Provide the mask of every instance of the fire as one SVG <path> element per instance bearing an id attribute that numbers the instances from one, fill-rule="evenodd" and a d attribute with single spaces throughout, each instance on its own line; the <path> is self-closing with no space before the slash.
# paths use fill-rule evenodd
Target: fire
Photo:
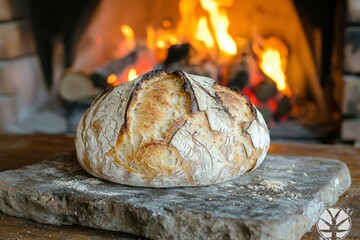
<path id="1" fill-rule="evenodd" d="M 116 74 L 112 74 L 108 76 L 107 79 L 107 83 L 112 86 L 116 86 L 117 79 L 117 75 Z"/>
<path id="2" fill-rule="evenodd" d="M 166 46 L 166 45 L 165 41 L 161 40 L 159 40 L 156 42 L 156 46 L 159 48 L 165 48 Z"/>
<path id="3" fill-rule="evenodd" d="M 131 81 L 138 77 L 138 75 L 135 68 L 131 68 L 129 71 L 127 79 L 129 81 Z"/>
<path id="4" fill-rule="evenodd" d="M 196 30 L 196 25 L 197 21 L 195 17 L 196 7 L 198 3 L 198 0 L 180 0 L 179 3 L 179 12 L 181 17 L 180 21 L 177 26 L 177 32 L 176 30 L 177 35 L 183 37 L 188 40 L 192 40 L 193 34 Z"/>
<path id="5" fill-rule="evenodd" d="M 124 73 L 119 76 L 115 75 L 117 74 L 112 74 L 107 77 L 107 82 L 109 86 L 115 87 L 127 81 L 131 81 L 138 77 L 138 74 L 135 68 L 136 67 L 131 67 L 127 72 L 127 70 L 123 72 Z"/>
<path id="6" fill-rule="evenodd" d="M 157 63 L 162 62 L 166 59 L 169 47 L 176 44 L 189 43 L 196 51 L 196 55 L 200 60 L 210 58 L 220 63 L 225 59 L 225 64 L 230 57 L 237 54 L 238 46 L 234 39 L 228 31 L 230 21 L 225 8 L 233 6 L 234 0 L 180 0 L 179 4 L 180 20 L 176 26 L 170 19 L 163 20 L 160 26 L 147 26 L 146 30 L 147 36 L 146 43 L 150 54 L 144 59 L 138 57 L 138 62 L 121 75 L 117 76 L 112 74 L 107 79 L 108 84 L 113 85 L 135 79 L 138 75 L 137 71 L 142 73 L 153 68 Z M 266 39 L 262 39 L 254 42 L 252 46 L 255 53 L 259 60 L 258 65 L 262 72 L 275 82 L 279 91 L 288 96 L 292 95 L 289 87 L 288 87 L 285 73 L 288 55 L 288 50 L 285 44 L 279 38 L 273 37 Z M 135 35 L 133 29 L 127 25 L 123 25 L 119 28 L 125 39 L 124 44 L 128 51 L 133 50 L 136 46 Z M 151 58 L 156 60 L 148 61 Z M 142 42 L 138 42 L 139 46 Z M 148 62 L 147 65 L 143 63 Z"/>
<path id="7" fill-rule="evenodd" d="M 229 19 L 224 7 L 228 7 L 233 4 L 233 0 L 179 0 L 179 10 L 181 18 L 176 30 L 177 36 L 184 40 L 189 42 L 191 45 L 195 46 L 199 45 L 195 42 L 201 42 L 205 43 L 206 49 L 202 49 L 205 51 L 208 49 L 216 50 L 217 49 L 225 56 L 234 56 L 237 52 L 237 47 L 236 43 L 229 33 L 228 31 L 229 23 Z M 198 15 L 197 8 L 198 5 L 202 7 L 208 14 L 208 16 Z"/>
<path id="8" fill-rule="evenodd" d="M 156 35 L 155 37 L 156 32 L 154 28 L 155 27 L 149 26 L 147 26 L 146 31 L 147 36 L 146 39 L 147 43 L 146 43 L 148 48 L 153 51 L 155 48 L 155 43 Z"/>
<path id="9" fill-rule="evenodd" d="M 134 50 L 136 43 L 134 39 L 134 32 L 132 28 L 128 25 L 125 24 L 120 27 L 121 34 L 122 33 L 125 37 L 125 44 L 128 51 Z"/>
<path id="10" fill-rule="evenodd" d="M 219 49 L 223 52 L 229 55 L 235 55 L 237 52 L 237 46 L 234 40 L 228 32 L 229 23 L 229 19 L 225 10 L 220 8 L 220 6 L 227 6 L 232 5 L 232 1 L 228 1 L 206 0 L 200 0 L 201 6 L 209 13 L 213 31 L 215 32 L 215 38 L 217 42 Z"/>
<path id="11" fill-rule="evenodd" d="M 214 40 L 208 27 L 208 23 L 206 17 L 201 17 L 198 22 L 197 30 L 195 34 L 195 38 L 200 41 L 203 41 L 208 48 L 213 48 L 215 45 Z"/>
<path id="12" fill-rule="evenodd" d="M 283 61 L 278 50 L 270 48 L 266 48 L 268 49 L 265 49 L 261 57 L 261 61 L 260 66 L 263 72 L 277 83 L 277 88 L 281 91 L 285 90 L 286 86 L 286 85 L 285 81 L 286 77 L 281 66 Z"/>
<path id="13" fill-rule="evenodd" d="M 170 20 L 167 19 L 162 22 L 162 26 L 165 28 L 169 28 L 173 25 L 172 24 Z"/>
<path id="14" fill-rule="evenodd" d="M 282 92 L 287 95 L 291 94 L 290 88 L 288 87 L 285 73 L 286 69 L 287 60 L 288 54 L 288 50 L 286 46 L 280 39 L 273 37 L 266 39 L 262 40 L 261 45 L 262 47 L 258 46 L 261 44 L 255 43 L 253 45 L 253 49 L 255 53 L 259 59 L 259 66 L 263 73 L 265 74 L 275 82 L 278 90 Z"/>

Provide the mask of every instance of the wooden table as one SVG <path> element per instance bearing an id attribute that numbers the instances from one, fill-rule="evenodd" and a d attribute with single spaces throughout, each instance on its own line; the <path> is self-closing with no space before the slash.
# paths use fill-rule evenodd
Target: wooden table
<path id="1" fill-rule="evenodd" d="M 346 239 L 360 239 L 360 149 L 342 145 L 321 145 L 285 144 L 275 143 L 271 145 L 269 152 L 271 154 L 308 156 L 333 158 L 341 160 L 346 163 L 351 172 L 352 180 L 352 185 L 348 191 L 342 195 L 335 206 L 352 211 L 352 230 Z M 0 135 L 0 171 L 17 168 L 34 163 L 54 154 L 69 151 L 74 151 L 74 137 L 62 135 Z M 79 226 L 60 226 L 40 224 L 29 220 L 13 217 L 0 213 L 0 239 L 104 239 L 135 239 L 136 237 L 128 234 L 98 230 L 88 228 Z M 304 235 L 302 239 L 319 239 L 318 232 L 314 226 L 312 230 Z"/>

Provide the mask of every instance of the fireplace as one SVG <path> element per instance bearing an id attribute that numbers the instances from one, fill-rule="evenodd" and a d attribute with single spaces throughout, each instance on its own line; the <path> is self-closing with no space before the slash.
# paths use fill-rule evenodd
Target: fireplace
<path id="1" fill-rule="evenodd" d="M 86 21 L 79 21 L 81 28 L 74 32 L 75 40 L 70 47 L 73 58 L 69 59 L 65 57 L 66 65 L 62 64 L 61 52 L 54 57 L 61 63 L 54 69 L 59 69 L 58 80 L 51 79 L 46 82 L 57 85 L 56 90 L 60 97 L 63 113 L 69 126 L 66 131 L 73 132 L 79 118 L 96 94 L 106 87 L 113 87 L 148 71 L 161 68 L 169 71 L 180 69 L 196 74 L 209 76 L 222 85 L 242 90 L 264 115 L 273 138 L 314 139 L 335 139 L 339 129 L 342 80 L 342 35 L 345 4 L 341 0 L 325 1 L 276 0 L 272 1 L 250 0 L 187 0 L 167 1 L 163 0 L 151 1 L 141 0 L 136 2 L 128 0 L 103 0 L 92 4 L 92 11 L 83 11 Z"/>

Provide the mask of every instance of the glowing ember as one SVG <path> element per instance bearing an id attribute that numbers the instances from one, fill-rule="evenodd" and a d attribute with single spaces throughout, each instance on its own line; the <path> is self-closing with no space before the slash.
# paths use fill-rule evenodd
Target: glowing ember
<path id="1" fill-rule="evenodd" d="M 208 48 L 213 48 L 215 44 L 212 36 L 208 27 L 208 25 L 206 17 L 201 17 L 198 22 L 197 30 L 195 34 L 195 38 L 200 41 L 203 41 Z"/>
<path id="2" fill-rule="evenodd" d="M 156 46 L 159 48 L 165 48 L 166 47 L 166 43 L 162 40 L 158 40 L 156 43 Z"/>
<path id="3" fill-rule="evenodd" d="M 288 54 L 288 50 L 286 46 L 280 39 L 273 37 L 261 41 L 261 44 L 253 43 L 253 49 L 255 53 L 259 59 L 259 66 L 263 73 L 265 74 L 275 82 L 277 86 L 277 89 L 287 95 L 292 94 L 286 82 L 286 77 L 285 73 L 287 61 Z"/>
<path id="4" fill-rule="evenodd" d="M 114 74 L 112 74 L 108 76 L 107 79 L 107 83 L 112 86 L 114 86 L 115 85 L 117 80 L 117 76 Z"/>
<path id="5" fill-rule="evenodd" d="M 170 28 L 172 25 L 171 21 L 167 20 L 164 20 L 162 23 L 163 28 Z"/>
<path id="6" fill-rule="evenodd" d="M 179 43 L 178 38 L 172 33 L 165 30 L 163 31 L 157 31 L 156 40 L 156 47 L 162 49 L 166 49 L 170 47 L 171 45 L 175 45 L 175 44 Z"/>
<path id="7" fill-rule="evenodd" d="M 215 37 L 220 51 L 230 55 L 235 55 L 237 52 L 237 46 L 235 42 L 229 33 L 228 34 L 229 20 L 226 11 L 220 8 L 221 5 L 231 6 L 233 1 L 227 1 L 205 0 L 200 0 L 202 6 L 204 10 L 208 12 L 210 16 L 210 20 L 212 24 L 212 27 L 215 33 Z"/>
<path id="8" fill-rule="evenodd" d="M 169 42 L 173 45 L 174 45 L 178 43 L 178 39 L 174 36 L 173 36 L 169 38 Z"/>
<path id="9" fill-rule="evenodd" d="M 127 80 L 130 81 L 131 81 L 138 77 L 138 75 L 135 68 L 131 68 L 129 71 Z"/>

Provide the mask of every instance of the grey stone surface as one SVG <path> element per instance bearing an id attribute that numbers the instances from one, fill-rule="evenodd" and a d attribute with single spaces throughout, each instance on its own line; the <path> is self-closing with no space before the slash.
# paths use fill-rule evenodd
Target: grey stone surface
<path id="1" fill-rule="evenodd" d="M 338 198 L 352 183 L 346 164 L 336 160 L 316 158 L 273 156 L 268 156 L 257 170 L 235 180 L 212 186 L 160 189 L 130 187 L 100 180 L 89 175 L 78 165 L 74 152 L 56 156 L 42 162 L 16 170 L 11 170 L 0 173 L 0 210 L 9 215 L 28 218 L 38 222 L 56 224 L 74 224 L 115 231 L 122 231 L 157 239 L 299 239 L 314 224 L 322 210 L 334 204 Z"/>

